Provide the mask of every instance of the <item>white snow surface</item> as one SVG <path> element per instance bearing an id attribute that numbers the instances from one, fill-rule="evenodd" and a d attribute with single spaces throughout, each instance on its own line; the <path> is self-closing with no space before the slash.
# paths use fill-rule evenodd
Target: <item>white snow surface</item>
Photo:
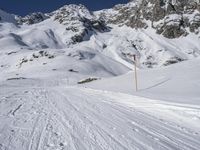
<path id="1" fill-rule="evenodd" d="M 45 21 L 35 24 L 18 26 L 9 21 L 0 23 L 0 150 L 176 150 L 200 150 L 200 144 L 200 59 L 200 49 L 199 34 L 190 33 L 187 37 L 183 37 L 176 39 L 167 39 L 157 34 L 150 28 L 143 30 L 137 30 L 126 27 L 118 27 L 110 24 L 110 31 L 104 32 L 93 31 L 88 40 L 75 44 L 67 43 L 75 33 L 66 30 L 66 26 L 56 21 L 51 17 Z M 133 54 L 137 55 L 138 85 L 139 92 L 135 92 L 134 69 Z M 165 66 L 166 62 L 172 60 L 176 57 L 187 60 L 170 66 Z M 84 81 L 90 77 L 98 80 L 85 84 L 76 84 L 80 81 Z M 92 15 L 83 8 L 78 14 L 83 17 L 84 13 Z M 69 9 L 78 9 L 73 4 Z M 148 65 L 155 68 L 149 70 Z"/>
<path id="2" fill-rule="evenodd" d="M 192 149 L 197 150 L 200 148 L 200 129 L 199 125 L 200 121 L 200 105 L 196 104 L 178 103 L 173 96 L 175 102 L 163 101 L 130 94 L 126 94 L 119 90 L 112 91 L 103 89 L 96 90 L 87 87 L 71 86 L 64 84 L 59 86 L 58 81 L 61 79 L 59 75 L 57 78 L 52 78 L 52 81 L 34 78 L 17 80 L 2 81 L 0 85 L 0 94 L 1 98 L 0 105 L 0 145 L 2 150 L 7 149 L 33 150 L 37 149 L 41 150 L 46 149 L 87 150 L 94 149 L 105 150 L 109 149 L 118 150 L 144 149 L 145 150 L 154 149 L 158 150 L 167 149 L 179 149 L 188 150 Z M 180 91 L 175 88 L 182 87 L 177 85 L 176 87 L 168 87 L 174 89 L 174 95 Z M 123 86 L 123 80 L 117 80 L 116 85 Z M 105 87 L 110 84 L 107 80 L 106 85 L 102 84 L 101 87 Z M 159 89 L 159 85 L 155 85 L 154 90 Z M 196 78 L 192 79 L 199 86 Z M 192 75 L 196 75 L 193 71 Z M 191 96 L 191 102 L 193 97 Z"/>

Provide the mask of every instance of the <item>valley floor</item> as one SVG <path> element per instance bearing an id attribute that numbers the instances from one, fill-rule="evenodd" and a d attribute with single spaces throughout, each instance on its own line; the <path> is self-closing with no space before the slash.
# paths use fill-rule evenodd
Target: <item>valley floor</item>
<path id="1" fill-rule="evenodd" d="M 1 84 L 0 97 L 0 149 L 5 150 L 92 150 L 151 150 L 149 149 L 160 150 L 168 149 L 175 150 L 200 150 L 200 105 L 176 104 L 168 102 L 154 100 L 117 92 L 112 92 L 72 86 L 65 86 L 45 87 L 31 83 L 28 79 L 22 82 L 28 82 L 23 87 L 20 80 L 15 82 L 15 85 L 11 84 Z"/>

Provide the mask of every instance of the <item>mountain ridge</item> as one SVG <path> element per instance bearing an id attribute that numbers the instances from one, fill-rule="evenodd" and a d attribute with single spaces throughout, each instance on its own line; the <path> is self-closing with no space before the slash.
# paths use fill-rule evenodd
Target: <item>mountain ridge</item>
<path id="1" fill-rule="evenodd" d="M 72 48 L 83 45 L 88 45 L 90 50 L 91 49 L 98 51 L 108 57 L 130 67 L 134 63 L 132 59 L 133 55 L 137 54 L 139 61 L 138 67 L 143 68 L 150 68 L 170 65 L 182 61 L 195 58 L 200 55 L 200 46 L 199 41 L 200 37 L 199 28 L 200 22 L 198 6 L 182 10 L 183 6 L 178 3 L 176 7 L 180 9 L 179 13 L 172 10 L 166 7 L 170 1 L 163 1 L 163 2 L 156 0 L 143 0 L 141 1 L 132 1 L 126 4 L 121 4 L 117 5 L 113 8 L 93 12 L 88 10 L 84 5 L 66 5 L 57 10 L 50 13 L 35 13 L 25 16 L 26 17 L 15 16 L 15 24 L 4 25 L 2 21 L 2 33 L 5 32 L 0 40 L 5 42 L 10 40 L 14 43 L 17 43 L 11 47 L 13 47 L 33 49 L 65 49 Z M 183 17 L 181 16 L 183 12 L 185 12 L 185 16 L 190 18 L 189 24 L 182 22 Z M 167 11 L 165 15 L 159 12 L 163 11 Z M 150 17 L 153 12 L 155 17 Z M 4 47 L 10 47 L 7 45 Z"/>
<path id="2" fill-rule="evenodd" d="M 200 150 L 200 68 L 200 37 L 198 19 L 194 16 L 200 12 L 195 8 L 189 15 L 191 19 L 186 26 L 182 16 L 187 16 L 187 12 L 183 15 L 178 13 L 162 14 L 166 10 L 160 0 L 136 0 L 126 4 L 118 5 L 114 8 L 92 12 L 82 5 L 67 5 L 49 14 L 34 13 L 24 17 L 12 15 L 0 10 L 0 135 L 0 150 L 105 150 L 167 150 L 192 150 Z M 152 18 L 152 13 L 158 14 Z M 189 30 L 194 27 L 194 32 Z M 162 2 L 171 2 L 167 0 Z"/>
<path id="3" fill-rule="evenodd" d="M 40 13 L 42 12 L 33 13 L 24 17 L 19 16 L 15 16 L 15 19 L 18 25 L 27 24 L 29 25 L 41 22 L 55 15 L 55 20 L 65 13 L 62 11 L 68 9 L 65 14 L 76 13 L 78 14 L 73 16 L 75 19 L 78 15 L 81 18 L 93 19 L 96 18 L 106 21 L 105 22 L 113 24 L 126 25 L 133 28 L 146 28 L 150 26 L 155 29 L 157 33 L 162 35 L 168 38 L 176 38 L 182 36 L 187 36 L 188 32 L 186 28 L 189 28 L 189 31 L 197 34 L 199 33 L 200 19 L 200 4 L 199 0 L 182 1 L 170 0 L 143 0 L 139 1 L 131 0 L 126 4 L 121 4 L 117 5 L 110 9 L 101 10 L 97 13 L 94 11 L 90 11 L 83 5 L 74 5 L 76 4 L 65 5 L 57 10 L 50 13 Z M 64 22 L 61 18 L 58 22 Z M 152 25 L 148 25 L 148 21 L 150 21 Z M 112 12 L 109 17 L 109 11 Z"/>

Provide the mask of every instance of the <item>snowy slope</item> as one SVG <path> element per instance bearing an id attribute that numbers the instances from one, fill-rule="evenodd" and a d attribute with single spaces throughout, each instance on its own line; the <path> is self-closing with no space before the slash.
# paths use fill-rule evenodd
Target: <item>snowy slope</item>
<path id="1" fill-rule="evenodd" d="M 187 104 L 200 105 L 200 94 L 199 90 L 200 84 L 200 77 L 199 79 L 200 73 L 199 69 L 200 67 L 200 58 L 185 62 L 174 65 L 168 66 L 170 67 L 152 69 L 138 70 L 138 87 L 139 91 L 135 93 L 135 87 L 134 72 L 130 72 L 126 74 L 117 77 L 105 79 L 84 85 L 84 86 L 95 89 L 106 90 L 124 93 L 136 95 L 150 98 L 157 99 L 169 102 Z"/>
<path id="2" fill-rule="evenodd" d="M 200 77 L 200 58 L 200 42 L 199 33 L 191 32 L 186 36 L 171 39 L 157 33 L 155 29 L 151 27 L 151 21 L 145 21 L 149 28 L 132 28 L 123 23 L 118 24 L 107 22 L 108 17 L 117 17 L 121 9 L 130 10 L 137 5 L 134 1 L 127 4 L 115 6 L 115 8 L 96 12 L 92 12 L 82 5 L 67 5 L 49 14 L 35 13 L 23 17 L 14 16 L 0 10 L 0 131 L 0 150 L 96 150 L 172 150 L 176 149 L 185 150 L 200 150 L 200 144 Z M 134 66 L 133 55 L 137 55 L 137 62 L 139 91 L 134 93 L 134 74 L 132 70 Z M 198 25 L 198 17 L 195 24 Z"/>
<path id="3" fill-rule="evenodd" d="M 57 149 L 84 150 L 94 149 L 103 150 L 110 149 L 115 150 L 148 149 L 178 149 L 187 150 L 191 149 L 196 150 L 200 149 L 200 129 L 199 125 L 200 121 L 199 110 L 199 106 L 185 105 L 176 105 L 129 95 L 111 92 L 96 91 L 91 89 L 84 89 L 73 87 L 64 87 L 60 86 L 48 87 L 42 85 L 45 83 L 30 80 L 9 82 L 1 84 L 0 127 L 1 135 L 0 133 L 1 149 L 11 149 L 9 150 L 20 149 L 22 150 L 49 149 L 53 150 Z"/>
<path id="4" fill-rule="evenodd" d="M 32 24 L 26 23 L 16 26 L 13 24 L 5 22 L 0 25 L 0 45 L 2 50 L 19 49 L 23 48 L 30 49 L 64 49 L 67 47 L 73 48 L 83 44 L 90 48 L 99 51 L 105 55 L 121 63 L 130 68 L 133 63 L 132 58 L 133 54 L 137 54 L 139 61 L 139 68 L 151 68 L 163 66 L 167 66 L 171 64 L 177 63 L 182 61 L 199 57 L 200 53 L 200 48 L 199 33 L 188 32 L 187 36 L 182 36 L 178 38 L 170 39 L 158 34 L 156 30 L 151 25 L 151 21 L 145 21 L 149 28 L 134 28 L 109 23 L 109 24 L 104 23 L 108 18 L 112 18 L 113 15 L 123 14 L 120 10 L 127 8 L 128 10 L 135 7 L 135 2 L 131 2 L 125 5 L 119 5 L 111 9 L 95 12 L 90 12 L 87 8 L 82 5 L 67 5 L 51 13 L 47 14 L 35 13 L 28 17 L 28 22 L 33 22 Z M 190 22 L 198 22 L 198 11 L 194 11 L 191 18 Z M 172 15 L 165 20 L 173 20 L 167 23 L 176 23 L 175 15 Z M 101 13 L 107 15 L 107 18 L 101 17 Z M 39 17 L 44 15 L 43 19 Z M 27 20 L 26 16 L 23 20 Z M 124 14 L 127 14 L 126 10 Z"/>

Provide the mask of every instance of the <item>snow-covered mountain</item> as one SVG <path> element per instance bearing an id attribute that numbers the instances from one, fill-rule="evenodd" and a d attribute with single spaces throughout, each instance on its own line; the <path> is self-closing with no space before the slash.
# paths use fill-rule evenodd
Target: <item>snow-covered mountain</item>
<path id="1" fill-rule="evenodd" d="M 22 17 L 0 10 L 0 150 L 109 150 L 172 150 L 176 149 L 187 150 L 200 150 L 200 144 L 200 77 L 200 4 L 199 0 L 133 0 L 126 4 L 119 4 L 113 8 L 92 12 L 82 5 L 68 5 L 49 13 L 36 12 Z M 138 85 L 138 91 L 135 93 L 134 66 L 133 55 L 137 55 Z"/>
<path id="2" fill-rule="evenodd" d="M 112 23 L 121 25 L 125 25 L 124 24 L 133 28 L 146 28 L 150 27 L 155 29 L 157 33 L 162 35 L 168 38 L 177 38 L 181 36 L 187 36 L 190 32 L 199 33 L 200 19 L 200 4 L 199 0 L 141 0 L 137 1 L 133 0 L 129 3 L 124 5 L 119 5 L 115 6 L 112 10 L 104 10 L 98 12 L 99 16 L 105 19 L 108 23 Z M 113 13 L 113 9 L 114 11 L 116 13 Z"/>
<path id="3" fill-rule="evenodd" d="M 53 12 L 47 14 L 35 13 L 23 17 L 17 16 L 9 15 L 1 10 L 1 15 L 2 21 L 1 30 L 5 30 L 4 27 L 5 22 L 17 22 L 16 26 L 10 24 L 5 27 L 8 32 L 1 34 L 4 38 L 1 38 L 3 45 L 8 39 L 15 43 L 14 47 L 25 47 L 29 49 L 45 49 L 49 48 L 64 49 L 68 47 L 76 47 L 80 44 L 87 45 L 90 49 L 94 49 L 102 54 L 128 66 L 133 63 L 132 58 L 133 54 L 137 53 L 139 60 L 139 67 L 142 68 L 163 66 L 198 57 L 200 53 L 200 46 L 199 41 L 200 35 L 199 31 L 200 21 L 199 2 L 194 0 L 192 1 L 168 1 L 152 0 L 150 1 L 145 0 L 141 1 L 132 1 L 126 4 L 116 6 L 110 9 L 93 12 L 89 11 L 84 5 L 67 5 Z M 10 44 L 2 47 L 13 46 Z"/>
<path id="4" fill-rule="evenodd" d="M 16 23 L 15 16 L 4 11 L 0 9 L 0 22 L 9 22 Z"/>

